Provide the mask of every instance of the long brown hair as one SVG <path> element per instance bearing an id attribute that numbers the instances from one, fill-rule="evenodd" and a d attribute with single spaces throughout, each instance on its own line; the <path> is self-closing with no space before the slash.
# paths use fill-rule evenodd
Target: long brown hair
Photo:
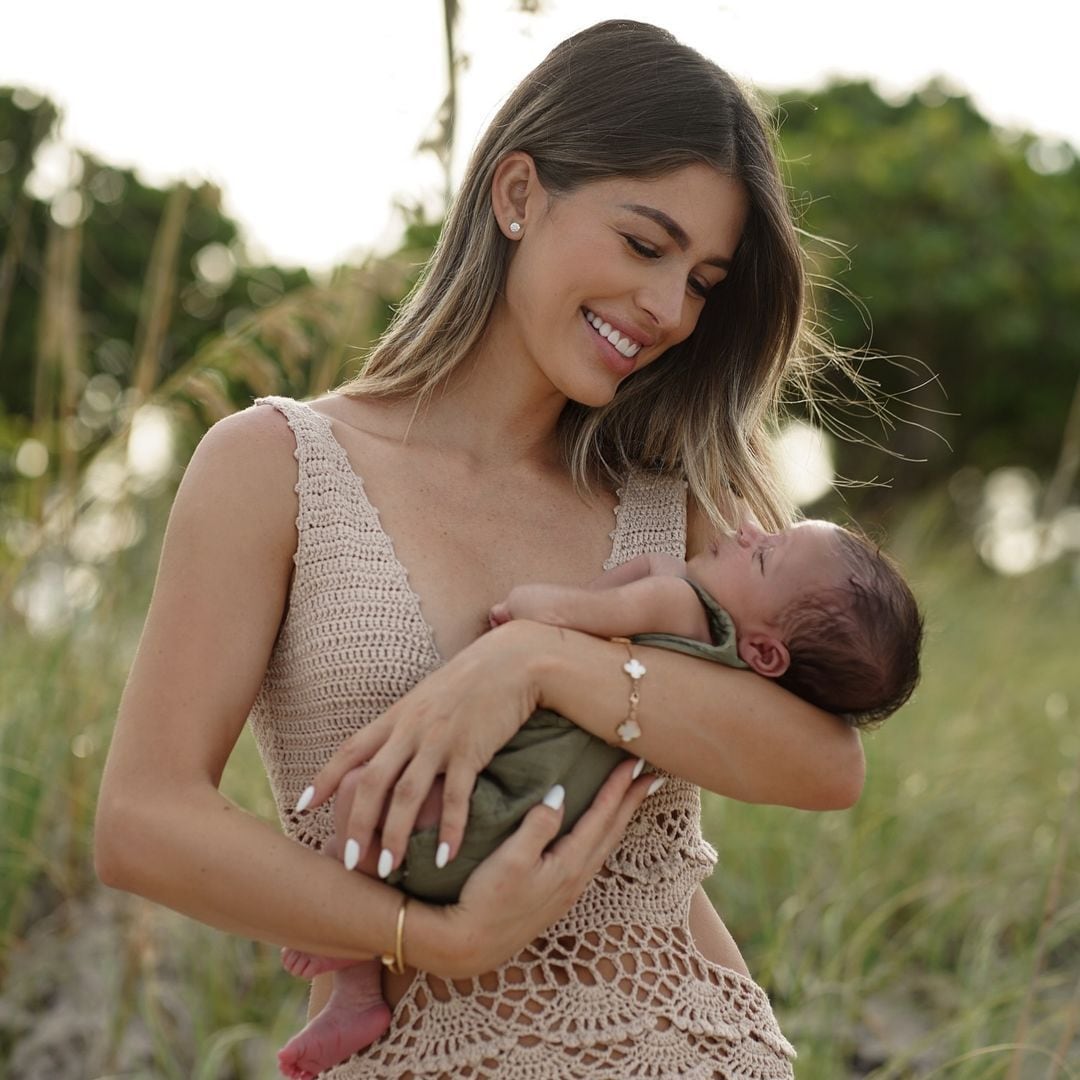
<path id="1" fill-rule="evenodd" d="M 749 215 L 728 279 L 712 291 L 692 335 L 622 383 L 610 404 L 596 409 L 568 402 L 557 430 L 565 461 L 582 489 L 603 474 L 619 480 L 631 466 L 685 474 L 693 498 L 716 525 L 723 521 L 732 493 L 743 498 L 766 527 L 779 527 L 793 516 L 769 458 L 769 431 L 775 425 L 783 384 L 803 375 L 799 343 L 812 337 L 803 325 L 805 282 L 802 252 L 764 117 L 730 75 L 662 29 L 634 21 L 602 22 L 562 42 L 515 88 L 476 147 L 428 268 L 357 376 L 337 388 L 340 393 L 425 397 L 453 370 L 479 341 L 504 281 L 511 250 L 491 210 L 491 185 L 496 164 L 511 150 L 530 154 L 545 190 L 557 196 L 610 176 L 653 177 L 699 162 L 740 180 L 749 195 Z"/>

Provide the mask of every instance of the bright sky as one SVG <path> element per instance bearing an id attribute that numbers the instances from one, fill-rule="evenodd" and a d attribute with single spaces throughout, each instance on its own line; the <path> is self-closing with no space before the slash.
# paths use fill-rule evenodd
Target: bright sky
<path id="1" fill-rule="evenodd" d="M 224 187 L 227 211 L 243 223 L 251 256 L 319 268 L 398 236 L 393 200 L 431 199 L 441 188 L 435 157 L 414 152 L 446 92 L 441 0 L 308 0 L 303 4 L 264 0 L 192 0 L 168 5 L 149 0 L 58 0 L 45 4 L 19 0 L 4 11 L 0 49 L 0 84 L 25 85 L 49 95 L 64 108 L 66 140 L 115 164 L 133 166 L 155 184 L 176 177 L 208 177 Z M 545 0 L 540 16 L 521 16 L 512 0 L 463 0 L 458 45 L 470 58 L 460 85 L 459 160 L 516 82 L 562 38 L 603 18 L 624 17 L 658 22 L 743 80 L 767 89 L 813 88 L 832 75 L 872 77 L 883 92 L 902 94 L 938 73 L 969 94 L 993 121 L 1080 144 L 1080 114 L 1073 77 L 1080 18 L 1064 0 L 1025 0 L 1024 4 L 958 0 L 729 0 Z"/>

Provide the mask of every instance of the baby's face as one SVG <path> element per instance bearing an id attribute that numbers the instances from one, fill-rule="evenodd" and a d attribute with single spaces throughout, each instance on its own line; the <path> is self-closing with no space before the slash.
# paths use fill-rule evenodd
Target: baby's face
<path id="1" fill-rule="evenodd" d="M 745 522 L 731 535 L 718 535 L 705 551 L 688 562 L 687 570 L 730 614 L 740 635 L 755 629 L 779 630 L 779 618 L 792 602 L 809 593 L 816 593 L 839 584 L 844 573 L 840 553 L 835 537 L 838 526 L 822 521 L 807 521 L 775 533 L 766 532 L 754 522 Z"/>

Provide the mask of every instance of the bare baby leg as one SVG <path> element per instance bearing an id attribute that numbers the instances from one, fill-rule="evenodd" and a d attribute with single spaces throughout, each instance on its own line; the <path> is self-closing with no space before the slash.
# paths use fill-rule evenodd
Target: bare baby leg
<path id="1" fill-rule="evenodd" d="M 287 971 L 300 978 L 310 979 L 325 972 L 335 972 L 331 995 L 323 1009 L 278 1052 L 280 1072 L 291 1080 L 313 1080 L 321 1072 L 371 1044 L 389 1028 L 391 1013 L 381 994 L 381 962 L 377 959 L 357 962 L 353 959 L 325 957 L 293 949 L 282 949 L 282 962 Z M 345 814 L 361 781 L 362 769 L 356 769 L 347 774 L 340 785 L 335 812 L 335 833 L 324 849 L 327 854 L 340 859 L 343 853 L 347 823 Z M 442 781 L 437 779 L 420 810 L 416 827 L 423 828 L 437 825 L 441 808 Z M 356 868 L 371 877 L 377 876 L 378 844 L 372 844 Z"/>

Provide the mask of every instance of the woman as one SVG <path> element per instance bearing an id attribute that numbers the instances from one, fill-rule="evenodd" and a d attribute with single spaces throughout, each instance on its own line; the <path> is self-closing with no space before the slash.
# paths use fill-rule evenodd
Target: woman
<path id="1" fill-rule="evenodd" d="M 410 901 L 405 922 L 400 894 L 315 853 L 331 833 L 328 797 L 347 770 L 366 761 L 349 829 L 362 854 L 387 795 L 391 799 L 378 843 L 398 862 L 418 806 L 439 774 L 445 777 L 441 838 L 455 853 L 474 775 L 540 703 L 610 741 L 629 708 L 624 646 L 524 621 L 483 634 L 488 608 L 523 581 L 582 582 L 640 552 L 694 553 L 717 525 L 734 517 L 736 495 L 770 527 L 791 517 L 768 464 L 764 437 L 800 335 L 803 286 L 800 253 L 765 128 L 732 80 L 707 60 L 646 24 L 610 21 L 563 42 L 513 93 L 478 146 L 428 272 L 356 380 L 308 406 L 278 398 L 215 425 L 197 449 L 173 507 L 154 598 L 123 702 L 100 799 L 97 857 L 102 878 L 229 931 L 332 957 L 390 956 L 415 966 L 385 979 L 392 1026 L 367 1052 L 326 1073 L 334 1077 L 608 1077 L 620 1075 L 790 1077 L 792 1052 L 700 886 L 716 859 L 700 835 L 698 785 L 740 799 L 814 808 L 850 806 L 862 786 L 862 748 L 851 730 L 762 679 L 646 649 L 634 749 L 673 779 L 645 799 L 655 779 L 620 766 L 575 829 L 548 852 L 561 812 L 543 804 L 471 877 L 459 903 L 442 909 Z M 237 810 L 216 791 L 227 758 L 249 711 L 290 841 Z"/>

